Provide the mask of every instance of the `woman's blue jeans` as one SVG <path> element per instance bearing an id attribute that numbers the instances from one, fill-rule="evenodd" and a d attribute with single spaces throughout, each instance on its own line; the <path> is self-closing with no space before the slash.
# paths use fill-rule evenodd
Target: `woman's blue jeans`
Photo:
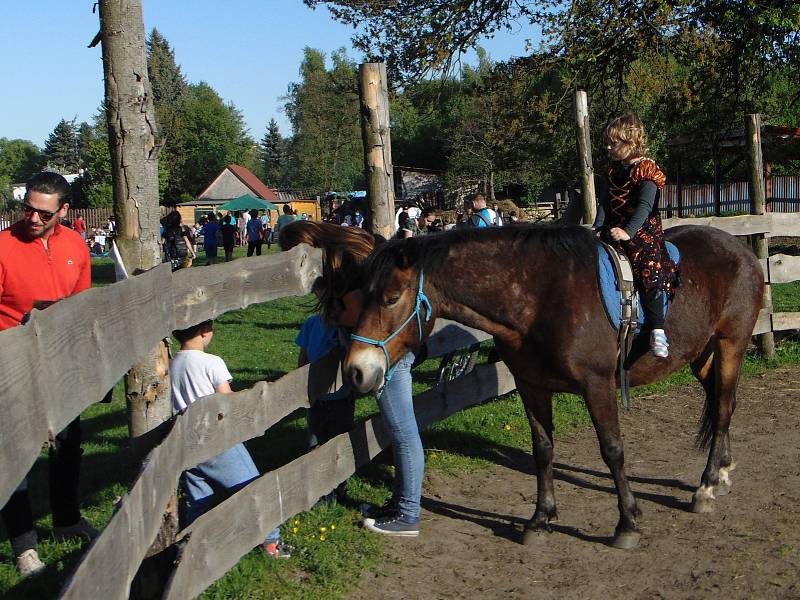
<path id="1" fill-rule="evenodd" d="M 404 520 L 411 523 L 418 523 L 420 515 L 420 503 L 422 484 L 424 473 L 424 453 L 413 405 L 411 367 L 414 361 L 414 354 L 408 353 L 395 365 L 393 374 L 378 400 L 379 406 L 385 423 L 391 435 L 395 470 L 394 492 L 393 497 Z"/>
<path id="2" fill-rule="evenodd" d="M 184 472 L 184 479 L 187 495 L 186 526 L 212 507 L 215 503 L 213 485 L 234 492 L 242 488 L 250 482 L 259 477 L 259 472 L 247 450 L 241 442 L 235 446 Z M 269 533 L 265 541 L 270 543 L 280 541 L 280 528 L 276 529 Z"/>

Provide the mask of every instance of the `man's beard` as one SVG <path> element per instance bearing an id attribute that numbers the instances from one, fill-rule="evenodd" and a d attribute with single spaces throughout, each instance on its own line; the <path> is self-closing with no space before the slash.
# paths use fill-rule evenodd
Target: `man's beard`
<path id="1" fill-rule="evenodd" d="M 57 222 L 57 218 L 55 215 L 52 220 L 46 224 L 42 224 L 41 228 L 34 227 L 33 222 L 26 220 L 26 232 L 27 236 L 31 239 L 37 239 L 43 237 L 46 233 L 54 228 Z"/>

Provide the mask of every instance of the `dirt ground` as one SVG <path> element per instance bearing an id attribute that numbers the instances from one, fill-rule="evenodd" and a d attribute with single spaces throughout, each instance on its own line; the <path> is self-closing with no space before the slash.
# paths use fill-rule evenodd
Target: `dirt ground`
<path id="1" fill-rule="evenodd" d="M 599 452 L 593 428 L 585 428 L 556 443 L 556 498 L 561 518 L 545 541 L 527 546 L 520 545 L 522 523 L 531 516 L 536 501 L 532 459 L 521 453 L 509 456 L 508 464 L 499 464 L 468 477 L 433 476 L 426 481 L 420 538 L 387 540 L 386 562 L 380 572 L 364 575 L 349 599 L 557 598 L 650 599 L 723 598 L 727 599 L 800 598 L 800 367 L 785 367 L 741 381 L 732 428 L 733 457 L 737 464 L 731 494 L 718 499 L 714 513 L 704 514 L 689 513 L 691 498 L 708 456 L 692 446 L 703 400 L 699 385 L 672 388 L 666 395 L 636 400 L 630 412 L 622 415 L 627 471 L 642 512 L 642 539 L 636 550 L 616 550 L 608 545 L 618 517 L 615 489 Z"/>

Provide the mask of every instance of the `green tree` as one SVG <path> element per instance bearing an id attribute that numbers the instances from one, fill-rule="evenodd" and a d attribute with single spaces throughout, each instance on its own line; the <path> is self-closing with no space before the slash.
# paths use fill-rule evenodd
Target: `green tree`
<path id="1" fill-rule="evenodd" d="M 800 3 L 771 0 L 756 3 L 739 0 L 652 0 L 644 2 L 610 2 L 606 0 L 573 0 L 567 3 L 554 0 L 437 0 L 303 0 L 310 6 L 327 5 L 336 18 L 357 28 L 354 45 L 369 56 L 384 57 L 396 79 L 418 79 L 432 71 L 448 71 L 463 51 L 476 45 L 482 37 L 497 35 L 525 23 L 542 28 L 543 46 L 535 52 L 558 65 L 566 75 L 565 89 L 580 87 L 589 91 L 607 114 L 618 111 L 629 88 L 631 71 L 640 59 L 656 57 L 681 67 L 667 73 L 680 75 L 688 97 L 696 99 L 689 119 L 706 130 L 740 126 L 742 113 L 763 111 L 763 94 L 775 69 L 790 68 L 795 74 L 800 72 Z M 800 100 L 800 87 L 795 84 L 794 101 Z"/>
<path id="2" fill-rule="evenodd" d="M 87 160 L 87 156 L 89 148 L 95 137 L 95 132 L 93 127 L 87 122 L 81 122 L 77 129 L 77 137 L 76 141 L 79 163 L 81 167 L 85 167 Z"/>
<path id="3" fill-rule="evenodd" d="M 80 163 L 78 151 L 75 121 L 68 121 L 61 119 L 47 139 L 45 143 L 44 152 L 44 157 L 48 167 L 64 173 L 75 173 L 80 167 Z"/>
<path id="4" fill-rule="evenodd" d="M 154 105 L 160 132 L 159 143 L 164 145 L 159 156 L 160 190 L 162 198 L 177 198 L 182 191 L 179 176 L 182 161 L 178 144 L 182 122 L 181 116 L 189 93 L 189 86 L 175 58 L 175 54 L 167 39 L 154 27 L 146 42 L 148 74 L 153 92 Z"/>
<path id="5" fill-rule="evenodd" d="M 0 138 L 0 199 L 4 206 L 13 202 L 12 189 L 12 184 L 25 182 L 35 173 L 41 169 L 43 160 L 41 150 L 34 144 L 28 140 Z"/>
<path id="6" fill-rule="evenodd" d="M 202 83 L 190 86 L 181 117 L 181 127 L 176 131 L 175 152 L 175 167 L 170 166 L 171 189 L 197 195 L 228 164 L 233 163 L 251 167 L 255 162 L 255 144 L 247 134 L 241 114 L 232 103 L 226 104 L 210 85 Z"/>
<path id="7" fill-rule="evenodd" d="M 268 125 L 259 147 L 259 160 L 260 160 L 265 183 L 274 188 L 280 188 L 285 186 L 286 176 L 286 142 L 280 133 L 278 125 L 275 119 L 271 119 Z"/>
<path id="8" fill-rule="evenodd" d="M 289 161 L 290 185 L 295 188 L 316 191 L 360 189 L 364 186 L 363 165 L 363 149 L 361 141 L 356 65 L 349 59 L 343 49 L 332 54 L 332 68 L 328 70 L 325 63 L 325 55 L 316 49 L 305 48 L 303 61 L 300 67 L 300 82 L 292 84 L 286 99 L 286 111 L 292 124 L 293 134 L 288 153 Z"/>

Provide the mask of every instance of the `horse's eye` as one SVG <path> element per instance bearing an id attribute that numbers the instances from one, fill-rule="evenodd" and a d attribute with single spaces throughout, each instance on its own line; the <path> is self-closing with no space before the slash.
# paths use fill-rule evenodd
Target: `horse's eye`
<path id="1" fill-rule="evenodd" d="M 390 306 L 395 305 L 398 301 L 400 297 L 399 295 L 397 296 L 393 296 L 389 298 L 386 300 L 386 304 Z"/>

